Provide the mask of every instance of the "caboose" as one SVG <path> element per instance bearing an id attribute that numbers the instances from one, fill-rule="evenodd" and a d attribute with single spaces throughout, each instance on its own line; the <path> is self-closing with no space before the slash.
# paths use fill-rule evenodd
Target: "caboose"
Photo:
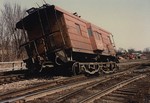
<path id="1" fill-rule="evenodd" d="M 116 68 L 117 67 L 116 63 L 117 61 L 116 56 L 115 47 L 111 33 L 83 19 L 75 13 L 72 14 L 58 7 L 53 5 L 46 4 L 38 8 L 32 8 L 28 10 L 27 9 L 28 15 L 22 19 L 16 24 L 16 28 L 21 29 L 24 31 L 24 35 L 26 39 L 26 43 L 22 44 L 21 47 L 25 47 L 26 53 L 27 51 L 28 58 L 23 61 L 26 63 L 26 67 L 31 71 L 41 71 L 45 68 L 54 68 L 61 67 L 61 69 L 65 68 L 66 69 L 67 67 L 68 72 L 69 72 L 75 75 L 78 74 L 82 73 L 89 74 L 98 74 L 102 72 L 106 73 L 113 72 Z"/>

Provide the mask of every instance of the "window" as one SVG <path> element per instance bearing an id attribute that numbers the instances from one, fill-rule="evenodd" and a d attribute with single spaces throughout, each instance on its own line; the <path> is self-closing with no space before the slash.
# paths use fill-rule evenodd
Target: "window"
<path id="1" fill-rule="evenodd" d="M 88 30 L 88 35 L 91 36 L 93 35 L 92 32 L 91 28 L 86 29 Z"/>
<path id="2" fill-rule="evenodd" d="M 79 24 L 75 24 L 76 26 L 77 33 L 81 35 L 81 29 Z"/>
<path id="3" fill-rule="evenodd" d="M 101 33 L 95 32 L 95 36 L 97 40 L 101 40 Z"/>
<path id="4" fill-rule="evenodd" d="M 108 38 L 111 44 L 112 44 L 112 41 L 110 36 L 108 36 Z"/>

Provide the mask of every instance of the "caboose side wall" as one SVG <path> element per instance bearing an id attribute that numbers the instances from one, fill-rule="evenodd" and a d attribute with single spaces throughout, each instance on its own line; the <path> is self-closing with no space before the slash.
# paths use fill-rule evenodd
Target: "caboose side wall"
<path id="1" fill-rule="evenodd" d="M 103 54 L 106 54 L 115 55 L 115 47 L 114 49 L 113 44 L 110 38 L 111 34 L 107 35 L 102 35 L 103 40 L 104 44 L 104 50 Z"/>
<path id="2" fill-rule="evenodd" d="M 90 40 L 93 50 L 93 51 L 97 50 L 97 48 L 96 41 L 94 40 L 96 40 L 94 36 L 93 35 L 93 31 L 91 27 L 91 24 L 89 23 L 85 24 L 87 25 L 88 33 Z"/>
<path id="3" fill-rule="evenodd" d="M 79 18 L 76 18 L 75 16 L 75 18 L 69 15 L 65 14 L 64 13 L 65 24 L 66 22 L 67 32 L 69 37 L 70 45 L 70 49 L 71 47 L 73 51 L 76 52 L 91 53 L 93 53 L 93 51 L 89 37 L 87 33 L 87 29 L 86 24 L 84 21 L 79 20 Z"/>
<path id="4" fill-rule="evenodd" d="M 93 51 L 99 50 L 98 51 L 103 53 L 101 54 L 108 55 L 115 55 L 115 51 L 113 46 L 112 45 L 112 41 L 111 43 L 109 36 L 110 38 L 111 33 L 95 25 L 91 24 L 89 24 L 93 27 L 91 27 L 93 32 L 94 37 L 91 36 L 91 38 L 88 34 L 88 30 L 87 32 L 88 27 L 88 25 L 87 27 L 88 22 L 79 17 L 72 14 L 56 6 L 55 5 L 55 9 L 63 13 L 66 26 L 67 30 L 68 40 L 67 38 L 68 43 L 67 44 L 69 43 L 68 47 L 71 48 L 72 48 L 73 51 L 78 52 L 90 53 L 94 53 Z M 77 29 L 75 25 L 77 24 L 80 25 L 81 33 L 77 33 Z M 97 32 L 101 34 L 100 39 L 101 37 L 101 40 L 97 39 L 99 38 L 94 35 L 96 35 L 95 32 Z"/>
<path id="5" fill-rule="evenodd" d="M 103 50 L 102 54 L 105 55 L 115 55 L 115 51 L 113 46 L 112 43 L 111 38 L 110 40 L 111 33 L 108 32 L 103 29 L 92 24 L 91 23 L 91 27 L 93 31 L 93 36 L 94 36 L 97 48 L 95 49 L 102 50 Z"/>
<path id="6" fill-rule="evenodd" d="M 103 41 L 103 40 L 101 32 L 100 32 L 98 27 L 94 27 L 91 23 L 92 35 L 93 36 L 89 37 L 93 40 L 90 42 L 94 42 L 94 45 L 92 46 L 95 46 L 94 51 L 99 51 L 99 53 L 103 51 L 104 49 L 103 44 L 104 46 Z M 93 38 L 94 39 L 92 39 L 92 38 Z"/>

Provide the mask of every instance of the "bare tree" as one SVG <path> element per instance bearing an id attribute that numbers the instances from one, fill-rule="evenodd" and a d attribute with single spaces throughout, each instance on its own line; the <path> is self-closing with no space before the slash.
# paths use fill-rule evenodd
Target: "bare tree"
<path id="1" fill-rule="evenodd" d="M 4 49 L 3 45 L 4 39 L 3 40 L 4 36 L 4 31 L 3 33 L 4 29 L 3 27 L 4 23 L 2 19 L 3 18 L 0 18 L 0 52 L 1 56 L 0 57 L 2 58 L 0 58 L 3 63 L 4 59 Z"/>
<path id="2" fill-rule="evenodd" d="M 4 47 L 2 48 L 5 48 L 7 56 L 8 56 L 8 57 L 10 61 L 12 57 L 13 59 L 18 57 L 19 53 L 19 46 L 24 40 L 24 38 L 22 34 L 22 31 L 17 30 L 16 32 L 15 27 L 15 26 L 17 22 L 18 21 L 25 16 L 25 9 L 21 9 L 21 6 L 17 4 L 13 4 L 11 5 L 10 3 L 6 3 L 5 5 L 4 3 L 4 8 L 5 9 L 1 10 L 2 17 L 1 15 L 2 21 L 2 23 L 0 25 L 4 25 L 1 28 L 3 32 L 4 33 L 1 33 L 1 35 L 3 34 L 4 35 L 0 38 L 3 39 L 3 43 L 1 43 Z"/>

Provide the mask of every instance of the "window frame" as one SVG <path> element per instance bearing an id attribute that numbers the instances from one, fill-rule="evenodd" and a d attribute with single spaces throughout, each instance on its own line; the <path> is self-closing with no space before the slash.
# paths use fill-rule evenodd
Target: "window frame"
<path id="1" fill-rule="evenodd" d="M 75 23 L 75 26 L 77 27 L 75 27 L 77 31 L 78 34 L 81 35 L 82 35 L 82 33 L 80 25 L 77 23 Z"/>
<path id="2" fill-rule="evenodd" d="M 93 32 L 91 28 L 87 28 L 88 34 L 89 36 L 93 36 Z"/>
<path id="3" fill-rule="evenodd" d="M 102 34 L 96 31 L 95 32 L 95 36 L 97 40 L 102 40 L 102 35 L 101 37 Z"/>

